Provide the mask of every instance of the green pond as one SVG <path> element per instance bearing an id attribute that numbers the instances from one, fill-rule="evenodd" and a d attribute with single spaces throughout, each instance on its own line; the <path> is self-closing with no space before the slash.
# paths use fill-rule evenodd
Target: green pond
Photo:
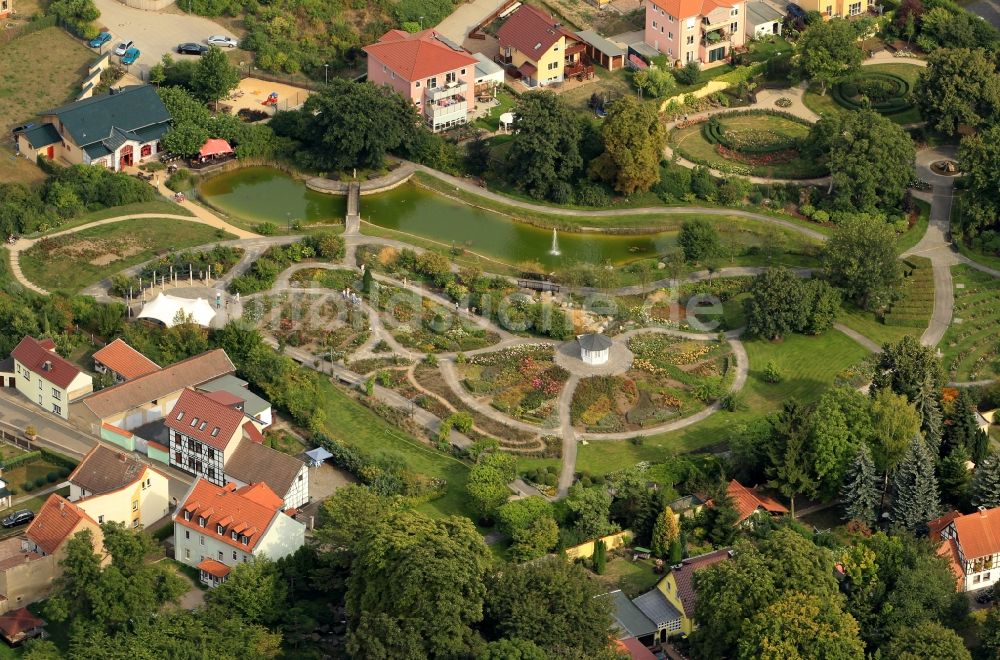
<path id="1" fill-rule="evenodd" d="M 579 262 L 618 264 L 663 253 L 676 242 L 676 231 L 635 235 L 608 235 L 558 232 L 559 255 L 552 255 L 553 232 L 515 221 L 504 215 L 472 207 L 411 184 L 407 184 L 388 192 L 361 198 L 360 211 L 364 222 L 436 242 L 446 246 L 455 246 L 511 264 L 534 260 L 549 268 Z M 342 197 L 324 195 L 310 191 L 300 182 L 277 170 L 253 167 L 229 172 L 207 181 L 200 191 L 212 204 L 234 215 L 258 221 L 284 222 L 290 211 L 292 220 L 303 217 L 307 222 L 320 222 L 343 218 L 345 201 Z"/>
<path id="2" fill-rule="evenodd" d="M 249 167 L 232 171 L 207 180 L 200 188 L 200 194 L 219 209 L 236 217 L 259 222 L 269 221 L 283 226 L 287 221 L 300 220 L 307 224 L 327 222 L 342 222 L 346 211 L 346 199 L 340 196 L 323 194 L 308 189 L 303 183 L 276 169 L 265 167 Z"/>

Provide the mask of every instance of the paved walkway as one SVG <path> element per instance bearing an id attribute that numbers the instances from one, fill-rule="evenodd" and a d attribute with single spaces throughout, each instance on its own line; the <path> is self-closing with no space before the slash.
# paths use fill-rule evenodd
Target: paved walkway
<path id="1" fill-rule="evenodd" d="M 835 323 L 833 328 L 844 334 L 871 352 L 876 353 L 882 352 L 881 347 L 875 342 L 858 332 L 840 323 Z"/>

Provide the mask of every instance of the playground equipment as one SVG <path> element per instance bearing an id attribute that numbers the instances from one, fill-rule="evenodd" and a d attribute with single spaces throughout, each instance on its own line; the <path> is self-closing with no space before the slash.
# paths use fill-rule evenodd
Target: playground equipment
<path id="1" fill-rule="evenodd" d="M 278 102 L 278 92 L 271 92 L 267 98 L 262 102 L 262 105 L 269 106 L 276 106 Z"/>

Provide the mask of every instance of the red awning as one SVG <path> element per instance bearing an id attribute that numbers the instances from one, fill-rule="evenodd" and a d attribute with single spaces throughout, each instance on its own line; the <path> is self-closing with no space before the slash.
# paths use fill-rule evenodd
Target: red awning
<path id="1" fill-rule="evenodd" d="M 537 73 L 537 67 L 529 62 L 524 62 L 518 69 L 524 76 L 529 78 L 534 77 Z"/>
<path id="2" fill-rule="evenodd" d="M 208 140 L 199 152 L 199 156 L 203 158 L 213 156 L 233 153 L 233 149 L 226 140 L 213 138 Z"/>

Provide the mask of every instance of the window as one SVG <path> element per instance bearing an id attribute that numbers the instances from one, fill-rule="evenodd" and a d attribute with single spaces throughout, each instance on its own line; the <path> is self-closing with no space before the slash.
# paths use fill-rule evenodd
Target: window
<path id="1" fill-rule="evenodd" d="M 183 459 L 182 455 L 180 451 L 175 451 L 174 460 L 174 462 L 178 464 L 182 464 L 183 463 Z"/>
<path id="2" fill-rule="evenodd" d="M 557 61 L 555 62 L 551 62 L 547 65 L 548 70 L 554 70 L 558 68 L 559 62 Z"/>
<path id="3" fill-rule="evenodd" d="M 655 30 L 658 26 L 657 21 L 655 20 L 653 20 L 652 22 L 652 26 Z"/>
<path id="4" fill-rule="evenodd" d="M 98 518 L 98 524 L 103 524 L 104 522 L 104 515 L 99 515 Z"/>
<path id="5" fill-rule="evenodd" d="M 736 16 L 739 14 L 739 10 L 738 7 L 735 7 L 731 9 L 731 16 Z"/>
<path id="6" fill-rule="evenodd" d="M 52 411 L 56 414 L 62 415 L 61 414 L 61 408 L 59 405 L 53 404 L 52 409 Z"/>
<path id="7" fill-rule="evenodd" d="M 298 476 L 298 481 L 302 481 L 304 477 L 302 476 L 304 475 L 300 474 Z"/>
<path id="8" fill-rule="evenodd" d="M 204 528 L 206 524 L 206 519 L 203 517 L 199 516 L 198 522 L 199 526 Z"/>
<path id="9" fill-rule="evenodd" d="M 199 419 L 197 417 L 193 417 L 190 424 L 191 427 L 195 427 L 198 423 Z"/>
<path id="10" fill-rule="evenodd" d="M 52 395 L 55 400 L 61 400 L 61 393 L 58 389 L 54 388 L 52 388 Z"/>
<path id="11" fill-rule="evenodd" d="M 138 500 L 136 500 L 132 502 L 132 510 L 133 512 L 138 510 L 139 506 L 139 504 Z"/>
<path id="12" fill-rule="evenodd" d="M 427 86 L 429 89 L 433 89 L 437 87 L 436 81 L 436 77 L 432 77 L 427 79 Z"/>
<path id="13" fill-rule="evenodd" d="M 185 559 L 190 559 L 190 549 L 186 548 L 185 549 Z"/>
<path id="14" fill-rule="evenodd" d="M 207 425 L 207 421 L 202 421 L 199 427 L 199 431 L 203 431 L 206 429 Z"/>
<path id="15" fill-rule="evenodd" d="M 23 373 L 24 378 L 26 382 L 30 382 L 30 374 L 26 368 Z"/>
<path id="16" fill-rule="evenodd" d="M 139 520 L 137 519 L 135 520 L 134 520 L 132 525 L 133 529 L 138 529 L 139 525 Z"/>
<path id="17" fill-rule="evenodd" d="M 669 40 L 673 40 L 673 34 L 672 32 L 668 32 L 668 38 Z"/>
<path id="18" fill-rule="evenodd" d="M 207 455 L 209 459 L 215 459 L 215 450 L 212 448 L 208 448 L 207 451 Z"/>
<path id="19" fill-rule="evenodd" d="M 190 530 L 185 530 L 185 539 L 190 539 Z"/>
<path id="20" fill-rule="evenodd" d="M 237 561 L 237 552 L 233 550 L 232 555 L 233 561 Z"/>
<path id="21" fill-rule="evenodd" d="M 248 537 L 244 535 L 241 535 L 241 543 L 244 545 L 248 545 Z"/>
<path id="22" fill-rule="evenodd" d="M 447 72 L 445 79 L 445 84 L 450 84 L 456 82 L 457 76 L 455 72 Z"/>
<path id="23" fill-rule="evenodd" d="M 203 545 L 205 544 L 205 537 L 202 535 L 200 535 L 200 544 Z"/>
<path id="24" fill-rule="evenodd" d="M 738 31 L 738 26 L 739 28 L 738 22 L 732 22 L 730 26 L 730 31 L 734 33 Z"/>
<path id="25" fill-rule="evenodd" d="M 238 535 L 236 531 L 232 531 L 231 533 L 231 537 L 233 541 L 237 541 L 238 539 Z"/>
<path id="26" fill-rule="evenodd" d="M 175 419 L 179 421 L 182 420 L 184 416 L 184 411 L 179 411 Z"/>
<path id="27" fill-rule="evenodd" d="M 215 478 L 215 471 L 214 467 L 209 467 L 207 470 L 207 475 L 206 473 L 207 478 L 211 480 Z"/>
<path id="28" fill-rule="evenodd" d="M 186 521 L 190 521 L 192 516 L 190 511 L 185 511 L 184 514 L 184 520 Z"/>
<path id="29" fill-rule="evenodd" d="M 694 41 L 694 37 L 693 35 L 689 35 L 687 38 L 687 45 L 693 45 Z"/>
<path id="30" fill-rule="evenodd" d="M 224 529 L 222 525 L 221 524 L 217 524 L 217 532 L 219 535 L 223 535 L 224 533 Z"/>
<path id="31" fill-rule="evenodd" d="M 827 7 L 826 5 L 826 9 L 825 13 L 828 15 L 832 14 L 832 5 L 828 5 Z"/>
<path id="32" fill-rule="evenodd" d="M 861 2 L 857 2 L 849 5 L 849 15 L 854 16 L 861 14 Z"/>
<path id="33" fill-rule="evenodd" d="M 220 431 L 220 429 L 219 427 L 215 427 L 211 433 L 212 438 L 213 437 L 217 437 Z"/>
<path id="34" fill-rule="evenodd" d="M 396 76 L 395 72 L 392 72 L 391 75 L 391 79 L 394 80 L 395 80 Z"/>
<path id="35" fill-rule="evenodd" d="M 383 73 L 387 72 L 388 70 L 386 65 L 383 65 Z"/>
<path id="36" fill-rule="evenodd" d="M 461 75 L 466 75 L 466 69 L 464 68 L 460 70 Z"/>
<path id="37" fill-rule="evenodd" d="M 224 559 L 224 555 L 223 551 L 218 551 L 218 560 L 221 561 Z"/>

